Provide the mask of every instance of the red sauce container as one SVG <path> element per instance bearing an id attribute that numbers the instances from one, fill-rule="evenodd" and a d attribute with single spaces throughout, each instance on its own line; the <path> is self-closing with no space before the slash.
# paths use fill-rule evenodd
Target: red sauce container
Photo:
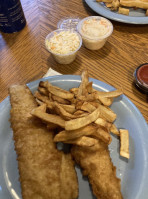
<path id="1" fill-rule="evenodd" d="M 146 93 L 148 93 L 148 63 L 145 63 L 141 65 L 135 70 L 134 74 L 136 86 L 141 90 Z"/>

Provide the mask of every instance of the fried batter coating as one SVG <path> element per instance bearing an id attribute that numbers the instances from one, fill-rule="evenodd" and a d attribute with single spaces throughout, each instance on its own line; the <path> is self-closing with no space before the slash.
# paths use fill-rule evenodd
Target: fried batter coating
<path id="1" fill-rule="evenodd" d="M 42 122 L 29 114 L 33 109 L 37 107 L 36 101 L 27 86 L 16 85 L 9 88 L 11 107 L 11 116 L 10 120 L 13 131 L 13 136 L 15 144 L 15 148 L 17 155 L 18 164 L 22 194 L 23 199 L 74 199 L 78 197 L 78 185 L 76 173 L 74 167 L 74 163 L 72 159 L 70 154 L 65 154 L 57 150 L 54 142 L 53 141 L 54 132 L 49 132 Z"/>
<path id="2" fill-rule="evenodd" d="M 80 166 L 83 170 L 83 175 L 87 175 L 90 183 L 92 185 L 92 189 L 95 196 L 99 199 L 122 199 L 122 197 L 120 189 L 120 181 L 116 176 L 116 169 L 113 165 L 109 154 L 108 146 L 104 143 L 102 141 L 98 141 L 98 144 L 92 147 L 73 146 L 72 151 L 71 151 L 73 156 L 75 160 Z"/>

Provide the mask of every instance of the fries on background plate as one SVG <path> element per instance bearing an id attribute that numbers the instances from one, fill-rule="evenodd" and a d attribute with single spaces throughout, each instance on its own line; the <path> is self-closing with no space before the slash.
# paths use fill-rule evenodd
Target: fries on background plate
<path id="1" fill-rule="evenodd" d="M 136 9 L 141 8 L 139 9 L 144 9 L 145 11 L 145 16 L 148 16 L 148 1 L 146 0 L 96 0 L 96 2 L 101 2 L 105 3 L 106 7 L 113 11 L 118 11 L 119 14 L 128 15 L 129 15 L 130 11 L 130 8 Z"/>

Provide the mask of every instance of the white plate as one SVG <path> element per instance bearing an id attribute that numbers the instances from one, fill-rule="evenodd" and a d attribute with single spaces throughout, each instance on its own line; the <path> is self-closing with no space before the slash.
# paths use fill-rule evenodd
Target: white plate
<path id="1" fill-rule="evenodd" d="M 126 96 L 123 95 L 115 100 L 112 106 L 113 111 L 117 114 L 116 124 L 118 128 L 125 128 L 129 130 L 130 134 L 130 153 L 131 157 L 129 161 L 123 158 L 119 157 L 119 140 L 114 137 L 110 147 L 111 156 L 114 164 L 117 168 L 117 175 L 121 180 L 122 192 L 124 199 L 148 199 L 148 191 L 147 187 L 148 181 L 148 127 L 143 117 L 139 111 L 134 105 Z M 9 116 L 10 109 L 9 96 L 0 105 L 0 199 L 21 199 L 21 193 L 20 184 L 18 180 L 19 177 L 17 167 L 16 154 L 14 150 L 14 144 L 12 140 L 12 130 L 10 129 Z M 62 88 L 67 89 L 74 87 L 78 87 L 80 83 L 80 76 L 63 75 L 43 79 L 49 80 L 53 84 Z M 91 191 L 89 184 L 86 178 L 83 178 L 81 174 L 80 170 L 77 166 L 77 170 L 79 182 L 79 199 L 90 199 L 94 198 Z M 90 81 L 93 81 L 93 86 L 97 89 L 101 90 L 106 91 L 114 90 L 114 88 L 100 81 L 94 79 L 90 79 Z M 40 80 L 35 81 L 27 85 L 30 87 L 31 91 L 35 91 Z"/>
<path id="2" fill-rule="evenodd" d="M 129 16 L 124 15 L 120 14 L 116 13 L 118 12 L 112 11 L 108 8 L 107 8 L 103 2 L 99 3 L 94 0 L 85 0 L 89 7 L 97 13 L 107 18 L 117 21 L 125 23 L 134 24 L 148 24 L 148 17 L 146 16 L 145 15 L 146 10 L 140 9 L 135 10 L 130 8 L 130 12 Z"/>

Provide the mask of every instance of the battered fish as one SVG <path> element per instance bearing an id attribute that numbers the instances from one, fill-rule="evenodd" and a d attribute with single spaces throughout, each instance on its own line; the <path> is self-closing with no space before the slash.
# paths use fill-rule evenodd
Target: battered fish
<path id="1" fill-rule="evenodd" d="M 78 185 L 76 173 L 74 167 L 74 163 L 72 159 L 70 154 L 65 154 L 57 150 L 54 142 L 53 141 L 53 132 L 49 132 L 41 121 L 31 116 L 30 113 L 33 109 L 37 107 L 36 101 L 27 86 L 16 85 L 9 88 L 11 107 L 11 126 L 13 130 L 13 136 L 15 143 L 15 148 L 17 155 L 18 164 L 22 194 L 23 199 L 74 199 L 78 197 Z"/>
<path id="2" fill-rule="evenodd" d="M 102 142 L 103 141 L 98 141 L 97 145 L 93 147 L 87 147 L 73 146 L 72 151 L 71 151 L 74 158 L 76 162 L 80 165 L 83 170 L 83 175 L 87 175 L 90 183 L 92 185 L 92 189 L 94 194 L 97 198 L 98 199 L 122 199 L 122 197 L 120 189 L 120 181 L 116 176 L 116 169 L 113 165 L 111 161 L 107 145 Z"/>

